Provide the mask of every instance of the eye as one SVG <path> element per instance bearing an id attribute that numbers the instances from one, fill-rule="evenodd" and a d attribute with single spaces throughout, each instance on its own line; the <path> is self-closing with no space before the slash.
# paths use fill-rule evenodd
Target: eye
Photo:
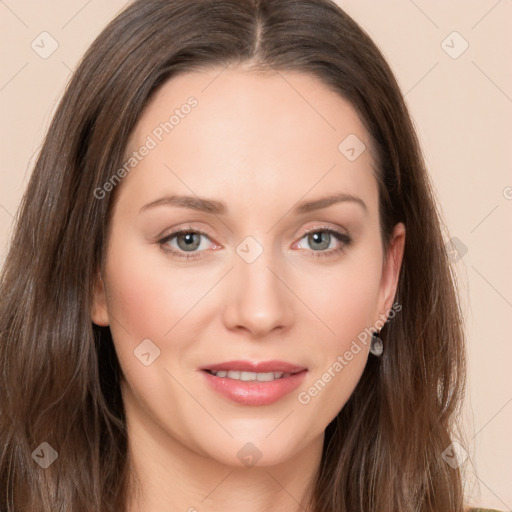
<path id="1" fill-rule="evenodd" d="M 201 253 L 207 248 L 203 243 L 203 238 L 210 240 L 209 234 L 202 231 L 190 228 L 183 228 L 174 231 L 158 241 L 163 250 L 174 256 L 188 260 L 201 257 Z M 328 227 L 320 227 L 304 232 L 298 243 L 299 244 L 304 240 L 312 247 L 312 251 L 307 251 L 311 257 L 319 258 L 333 256 L 343 251 L 352 242 L 352 238 L 347 234 Z"/>
<path id="2" fill-rule="evenodd" d="M 204 237 L 209 239 L 209 234 L 202 231 L 191 229 L 179 229 L 166 236 L 158 242 L 164 251 L 168 252 L 179 258 L 190 259 L 200 257 L 202 251 L 198 251 L 198 248 L 205 249 L 202 239 Z"/>
<path id="3" fill-rule="evenodd" d="M 308 251 L 312 257 L 329 257 L 340 253 L 352 242 L 352 238 L 347 234 L 328 227 L 321 227 L 310 230 L 303 234 L 299 244 L 304 240 L 314 250 Z"/>

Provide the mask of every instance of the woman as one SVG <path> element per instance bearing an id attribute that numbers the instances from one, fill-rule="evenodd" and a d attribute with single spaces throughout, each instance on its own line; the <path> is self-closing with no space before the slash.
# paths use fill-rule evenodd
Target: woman
<path id="1" fill-rule="evenodd" d="M 372 41 L 340 8 L 328 0 L 230 0 L 226 1 L 138 0 L 121 13 L 95 40 L 73 77 L 52 122 L 23 201 L 1 281 L 2 440 L 1 469 L 2 511 L 145 511 L 176 510 L 447 511 L 466 511 L 453 427 L 464 388 L 464 342 L 455 286 L 443 243 L 438 216 L 416 136 L 393 74 Z"/>

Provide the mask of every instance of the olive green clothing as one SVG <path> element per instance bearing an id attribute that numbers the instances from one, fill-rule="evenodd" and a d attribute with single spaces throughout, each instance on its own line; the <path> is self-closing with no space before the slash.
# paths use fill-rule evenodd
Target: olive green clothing
<path id="1" fill-rule="evenodd" d="M 476 508 L 475 508 L 474 508 L 469 511 L 471 512 L 502 512 L 495 509 Z"/>

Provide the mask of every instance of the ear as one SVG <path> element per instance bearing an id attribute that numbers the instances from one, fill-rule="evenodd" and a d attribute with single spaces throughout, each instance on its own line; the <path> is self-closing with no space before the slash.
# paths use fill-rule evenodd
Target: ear
<path id="1" fill-rule="evenodd" d="M 95 274 L 93 290 L 93 296 L 91 308 L 91 319 L 94 324 L 101 326 L 109 326 L 109 319 L 105 288 L 100 269 Z"/>
<path id="2" fill-rule="evenodd" d="M 387 317 L 390 310 L 391 310 L 397 287 L 403 258 L 406 231 L 404 223 L 398 223 L 395 227 L 389 245 L 386 259 L 383 266 L 383 270 L 380 288 L 380 297 L 379 304 L 382 314 Z"/>

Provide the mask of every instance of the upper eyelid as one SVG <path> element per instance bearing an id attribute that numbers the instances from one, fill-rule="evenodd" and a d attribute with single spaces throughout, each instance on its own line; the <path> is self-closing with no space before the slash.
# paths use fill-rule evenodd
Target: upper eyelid
<path id="1" fill-rule="evenodd" d="M 331 231 L 337 233 L 344 234 L 349 236 L 349 232 L 346 228 L 329 226 L 330 225 L 324 224 L 326 225 L 314 226 L 300 230 L 298 236 L 303 237 L 308 234 L 311 233 L 323 231 Z"/>

